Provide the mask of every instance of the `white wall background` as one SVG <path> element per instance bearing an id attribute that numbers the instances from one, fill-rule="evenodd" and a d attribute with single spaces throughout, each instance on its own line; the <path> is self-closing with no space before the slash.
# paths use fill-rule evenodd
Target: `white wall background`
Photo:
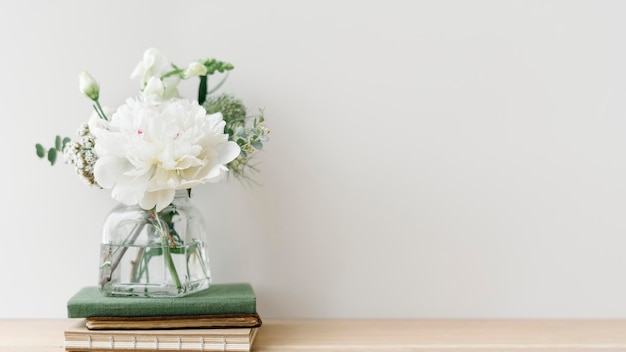
<path id="1" fill-rule="evenodd" d="M 451 317 L 626 317 L 626 21 L 626 3 L 615 1 L 172 1 L 52 1 L 32 0 L 0 3 L 2 136 L 0 140 L 2 165 L 0 318 L 65 317 L 65 301 L 80 288 L 97 282 L 100 223 L 114 203 L 108 192 L 86 187 L 63 162 L 52 168 L 34 155 L 35 142 L 52 143 L 55 134 L 71 135 L 92 111 L 89 102 L 78 92 L 77 73 L 87 68 L 101 83 L 103 104 L 116 108 L 139 87 L 128 76 L 147 47 L 158 47 L 173 62 L 183 65 L 197 58 L 214 56 L 237 66 L 222 90 L 238 94 L 252 110 L 264 105 L 272 140 L 260 155 L 262 187 L 246 188 L 236 182 L 198 187 L 193 201 L 202 209 L 213 230 L 210 253 L 215 282 L 250 281 L 257 292 L 259 313 L 266 317 L 388 318 Z M 182 90 L 191 97 L 196 84 Z"/>

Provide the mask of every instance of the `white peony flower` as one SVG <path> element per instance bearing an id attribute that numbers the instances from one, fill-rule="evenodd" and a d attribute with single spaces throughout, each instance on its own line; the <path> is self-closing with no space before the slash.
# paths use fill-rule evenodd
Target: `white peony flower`
<path id="1" fill-rule="evenodd" d="M 174 99 L 157 103 L 148 99 L 130 99 L 112 115 L 110 122 L 106 128 L 95 128 L 92 132 L 96 138 L 96 153 L 98 158 L 94 167 L 94 176 L 99 185 L 112 191 L 113 198 L 127 205 L 138 205 L 145 209 L 151 209 L 155 207 L 158 212 L 172 202 L 175 190 L 190 188 L 206 182 L 216 182 L 221 180 L 227 170 L 226 165 L 240 154 L 240 147 L 228 139 L 228 135 L 224 134 L 225 123 L 220 113 L 207 115 L 205 110 L 195 102 L 184 99 Z"/>

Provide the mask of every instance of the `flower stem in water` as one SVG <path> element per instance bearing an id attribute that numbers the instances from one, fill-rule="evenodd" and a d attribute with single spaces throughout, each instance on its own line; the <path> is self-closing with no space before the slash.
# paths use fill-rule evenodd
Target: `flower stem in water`
<path id="1" fill-rule="evenodd" d="M 172 243 L 172 247 L 176 248 L 174 241 L 170 233 L 167 225 L 162 222 L 158 215 L 154 210 L 150 210 L 150 215 L 154 218 L 156 222 L 157 228 L 160 234 L 163 253 L 165 263 L 167 266 L 177 289 L 181 289 L 182 286 L 174 263 L 172 257 L 168 243 L 168 239 Z"/>
<path id="2" fill-rule="evenodd" d="M 111 266 L 110 274 L 102 278 L 99 285 L 103 288 L 106 283 L 110 281 L 113 274 L 126 252 L 129 244 L 133 244 L 141 232 L 146 223 L 143 223 L 136 227 L 134 232 L 127 244 L 121 248 L 116 258 L 113 262 Z"/>

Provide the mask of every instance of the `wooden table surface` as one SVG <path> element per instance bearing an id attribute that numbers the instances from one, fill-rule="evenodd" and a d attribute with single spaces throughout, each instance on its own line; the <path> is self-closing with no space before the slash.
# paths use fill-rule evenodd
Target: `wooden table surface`
<path id="1" fill-rule="evenodd" d="M 549 351 L 626 351 L 626 320 L 318 320 L 266 319 L 253 344 L 253 352 L 284 351 L 310 352 L 317 351 L 419 351 L 432 352 L 485 351 L 493 352 L 526 350 L 538 352 Z M 6 320 L 0 320 L 0 351 L 63 351 L 64 330 L 76 321 L 76 319 L 36 320 Z"/>

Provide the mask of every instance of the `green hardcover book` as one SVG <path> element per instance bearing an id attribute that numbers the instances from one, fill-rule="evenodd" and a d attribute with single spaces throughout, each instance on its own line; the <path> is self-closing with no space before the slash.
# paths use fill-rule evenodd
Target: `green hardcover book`
<path id="1" fill-rule="evenodd" d="M 213 284 L 208 289 L 184 297 L 168 298 L 120 297 L 108 297 L 103 295 L 97 287 L 85 287 L 68 300 L 67 304 L 68 318 L 109 317 L 172 316 L 199 315 L 228 314 L 256 314 L 256 298 L 250 283 L 229 283 L 227 284 Z"/>

